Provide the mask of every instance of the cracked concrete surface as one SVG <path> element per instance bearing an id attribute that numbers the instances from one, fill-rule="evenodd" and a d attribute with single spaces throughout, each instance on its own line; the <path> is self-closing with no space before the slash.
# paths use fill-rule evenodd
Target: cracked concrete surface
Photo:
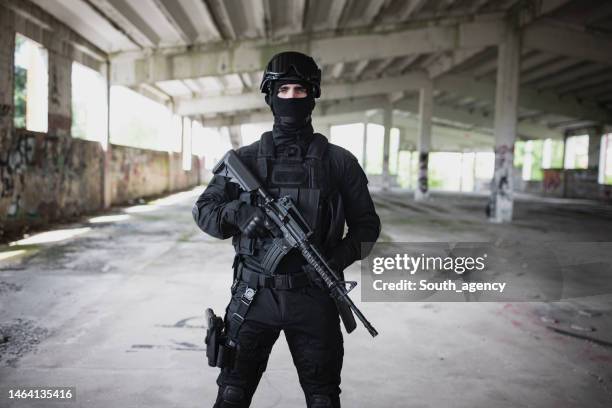
<path id="1" fill-rule="evenodd" d="M 0 261 L 0 330 L 7 340 L 0 342 L 0 388 L 23 386 L 76 386 L 77 401 L 65 406 L 95 408 L 120 407 L 210 407 L 215 397 L 217 370 L 206 366 L 203 341 L 205 308 L 211 306 L 220 314 L 229 299 L 232 253 L 230 242 L 217 240 L 200 232 L 191 219 L 191 206 L 202 187 L 116 213 L 130 216 L 84 225 L 69 225 L 67 229 L 91 227 L 86 233 L 58 242 L 6 247 L 0 251 L 24 250 L 19 255 Z M 373 340 L 362 327 L 346 337 L 342 400 L 345 407 L 609 407 L 612 403 L 612 347 L 605 344 L 612 341 L 612 298 L 611 294 L 556 303 L 357 303 L 381 334 Z M 431 203 L 415 203 L 403 192 L 375 193 L 375 201 L 383 222 L 383 240 L 408 241 L 468 241 L 526 237 L 535 241 L 612 241 L 612 209 L 597 203 L 519 198 L 516 203 L 516 221 L 511 225 L 493 225 L 484 220 L 485 197 L 436 194 Z M 274 348 L 266 373 L 254 398 L 253 407 L 300 407 L 305 405 L 287 346 L 282 335 Z M 0 407 L 63 406 L 57 403 L 24 403 L 3 399 Z M 551 327 L 598 339 L 599 343 L 552 330 Z M 357 263 L 347 271 L 348 278 L 359 278 Z M 352 297 L 359 300 L 358 289 Z"/>

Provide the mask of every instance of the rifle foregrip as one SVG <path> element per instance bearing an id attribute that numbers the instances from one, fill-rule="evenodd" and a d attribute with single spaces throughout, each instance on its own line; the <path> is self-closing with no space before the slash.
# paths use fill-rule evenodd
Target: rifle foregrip
<path id="1" fill-rule="evenodd" d="M 302 254 L 308 263 L 314 267 L 318 271 L 319 275 L 329 289 L 333 287 L 335 283 L 333 279 L 321 265 L 318 259 L 311 254 L 309 250 L 302 249 Z"/>

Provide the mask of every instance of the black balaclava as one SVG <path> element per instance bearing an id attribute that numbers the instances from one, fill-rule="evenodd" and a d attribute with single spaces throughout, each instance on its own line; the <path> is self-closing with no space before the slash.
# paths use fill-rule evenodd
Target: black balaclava
<path id="1" fill-rule="evenodd" d="M 300 145 L 304 148 L 309 144 L 313 134 L 313 129 L 311 121 L 311 114 L 315 105 L 315 101 L 313 96 L 311 87 L 306 83 L 298 80 L 286 79 L 276 80 L 272 85 L 270 94 L 266 96 L 266 101 L 270 106 L 274 116 L 273 134 L 274 144 L 277 146 L 296 143 Z M 304 86 L 308 91 L 307 97 L 301 98 L 282 98 L 278 97 L 278 89 L 285 84 L 296 84 L 296 83 Z"/>

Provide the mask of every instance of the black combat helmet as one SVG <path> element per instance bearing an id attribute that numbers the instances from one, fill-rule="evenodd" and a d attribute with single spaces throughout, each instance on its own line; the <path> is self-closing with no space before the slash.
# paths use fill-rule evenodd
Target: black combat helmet
<path id="1" fill-rule="evenodd" d="M 273 81 L 281 79 L 285 80 L 288 79 L 307 83 L 312 86 L 314 99 L 320 97 L 320 93 L 321 71 L 312 57 L 306 55 L 299 52 L 294 52 L 290 51 L 277 54 L 269 61 L 265 70 L 260 87 L 261 92 L 269 95 Z"/>

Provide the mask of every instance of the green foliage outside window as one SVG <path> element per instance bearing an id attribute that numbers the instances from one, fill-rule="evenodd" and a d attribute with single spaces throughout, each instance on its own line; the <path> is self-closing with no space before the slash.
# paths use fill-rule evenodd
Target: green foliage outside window
<path id="1" fill-rule="evenodd" d="M 516 141 L 514 147 L 514 166 L 517 167 L 522 167 L 523 165 L 523 161 L 525 153 L 525 141 Z"/>
<path id="2" fill-rule="evenodd" d="M 531 175 L 530 180 L 539 181 L 543 180 L 542 162 L 543 152 L 543 140 L 533 140 L 532 143 L 532 148 L 531 153 L 532 157 L 531 164 Z"/>
<path id="3" fill-rule="evenodd" d="M 564 141 L 560 140 L 551 140 L 551 160 L 549 168 L 554 169 L 562 169 L 563 167 Z"/>
<path id="4" fill-rule="evenodd" d="M 14 126 L 17 128 L 26 128 L 26 107 L 27 95 L 26 91 L 27 79 L 27 71 L 25 68 L 14 65 Z M 15 38 L 15 53 L 19 53 L 25 43 L 25 39 L 18 35 Z"/>
<path id="5" fill-rule="evenodd" d="M 26 108 L 27 94 L 26 90 L 27 78 L 27 70 L 21 67 L 15 66 L 14 69 L 14 126 L 17 128 L 26 128 Z"/>
<path id="6" fill-rule="evenodd" d="M 418 152 L 415 152 L 403 150 L 399 152 L 399 158 L 398 181 L 399 185 L 403 188 L 413 188 L 417 185 L 418 159 Z"/>

